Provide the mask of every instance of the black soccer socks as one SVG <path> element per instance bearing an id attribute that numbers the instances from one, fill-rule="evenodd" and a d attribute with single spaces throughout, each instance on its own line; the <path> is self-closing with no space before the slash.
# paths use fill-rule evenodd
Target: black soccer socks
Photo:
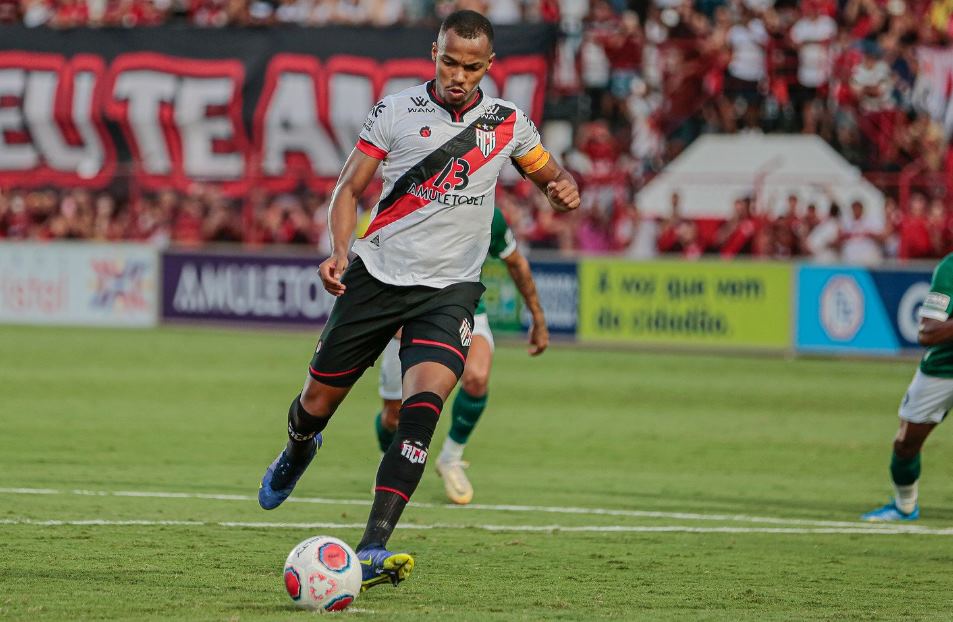
<path id="1" fill-rule="evenodd" d="M 357 550 L 361 550 L 369 545 L 385 546 L 406 504 L 415 490 L 423 474 L 431 441 L 444 401 L 436 394 L 424 391 L 409 398 L 402 405 L 395 440 L 384 454 L 377 475 L 374 501 L 364 536 Z"/>
<path id="2" fill-rule="evenodd" d="M 326 427 L 331 417 L 323 418 L 314 416 L 307 412 L 301 404 L 299 394 L 293 400 L 289 408 L 288 417 L 288 433 L 289 441 L 286 449 L 293 459 L 307 454 L 310 450 L 312 439 Z"/>

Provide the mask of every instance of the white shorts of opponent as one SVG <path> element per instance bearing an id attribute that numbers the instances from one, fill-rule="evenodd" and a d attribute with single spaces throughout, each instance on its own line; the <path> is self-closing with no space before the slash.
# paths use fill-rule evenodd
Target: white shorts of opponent
<path id="1" fill-rule="evenodd" d="M 918 369 L 901 403 L 899 410 L 899 418 L 912 423 L 940 423 L 953 406 L 953 378 L 942 378 L 925 374 Z"/>
<path id="2" fill-rule="evenodd" d="M 385 400 L 402 400 L 402 382 L 401 365 L 399 357 L 400 340 L 395 338 L 390 341 L 381 355 L 380 362 L 379 385 L 379 396 Z M 474 316 L 474 327 L 472 332 L 474 336 L 480 336 L 486 339 L 492 352 L 495 346 L 487 315 L 482 313 Z"/>

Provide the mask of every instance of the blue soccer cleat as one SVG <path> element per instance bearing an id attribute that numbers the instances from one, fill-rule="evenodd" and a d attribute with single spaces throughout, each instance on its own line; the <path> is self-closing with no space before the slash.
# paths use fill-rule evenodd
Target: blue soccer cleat
<path id="1" fill-rule="evenodd" d="M 920 513 L 918 504 L 910 513 L 903 513 L 897 506 L 894 500 L 885 505 L 861 516 L 861 520 L 873 522 L 915 521 L 919 518 Z"/>
<path id="2" fill-rule="evenodd" d="M 293 490 L 296 484 L 314 457 L 322 442 L 322 436 L 319 432 L 312 441 L 312 448 L 305 457 L 297 460 L 292 460 L 284 449 L 267 469 L 261 481 L 258 496 L 260 506 L 266 510 L 274 509 L 286 500 Z"/>
<path id="3" fill-rule="evenodd" d="M 358 551 L 357 555 L 361 565 L 362 575 L 362 592 L 376 585 L 389 582 L 396 585 L 409 577 L 414 567 L 414 558 L 408 554 L 402 553 L 395 553 L 379 548 L 366 548 Z"/>

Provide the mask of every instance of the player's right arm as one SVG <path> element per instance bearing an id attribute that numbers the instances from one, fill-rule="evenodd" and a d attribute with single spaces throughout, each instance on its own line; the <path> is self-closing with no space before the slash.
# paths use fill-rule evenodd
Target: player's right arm
<path id="1" fill-rule="evenodd" d="M 332 195 L 328 216 L 332 250 L 331 255 L 318 269 L 326 290 L 334 296 L 341 296 L 346 288 L 340 280 L 348 264 L 348 254 L 357 222 L 357 209 L 358 201 L 373 178 L 381 162 L 386 158 L 391 146 L 391 129 L 394 108 L 389 98 L 385 98 L 376 104 L 368 114 L 362 128 L 357 144 L 346 161 Z"/>
<path id="2" fill-rule="evenodd" d="M 319 273 L 327 291 L 335 296 L 340 296 L 346 289 L 340 279 L 348 264 L 348 254 L 357 221 L 357 209 L 358 201 L 375 175 L 381 161 L 355 148 L 349 156 L 343 168 L 333 192 L 328 214 L 331 243 L 331 255 L 319 266 Z"/>

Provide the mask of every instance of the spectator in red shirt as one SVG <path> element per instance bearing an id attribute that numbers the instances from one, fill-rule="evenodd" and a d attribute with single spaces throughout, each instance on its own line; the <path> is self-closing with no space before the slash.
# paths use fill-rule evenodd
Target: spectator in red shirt
<path id="1" fill-rule="evenodd" d="M 899 229 L 899 244 L 898 257 L 904 259 L 928 258 L 935 255 L 934 243 L 931 237 L 930 226 L 927 219 L 927 200 L 921 193 L 915 193 L 911 198 L 908 212 L 902 216 Z"/>
<path id="2" fill-rule="evenodd" d="M 17 23 L 20 19 L 20 0 L 0 0 L 0 24 L 10 24 Z"/>
<path id="3" fill-rule="evenodd" d="M 198 198 L 190 196 L 184 199 L 180 209 L 174 221 L 172 233 L 172 238 L 176 243 L 188 245 L 200 245 L 203 241 L 204 209 Z"/>
<path id="4" fill-rule="evenodd" d="M 57 28 L 73 28 L 87 25 L 89 21 L 89 11 L 87 3 L 83 0 L 57 0 L 51 21 L 51 25 Z"/>
<path id="5" fill-rule="evenodd" d="M 738 255 L 751 255 L 753 251 L 753 241 L 760 228 L 761 224 L 752 209 L 753 199 L 749 196 L 735 200 L 733 217 L 725 222 L 719 230 L 716 242 L 722 256 L 728 258 Z"/>
<path id="6" fill-rule="evenodd" d="M 617 29 L 603 39 L 602 44 L 609 63 L 610 71 L 609 89 L 614 101 L 614 119 L 624 118 L 625 103 L 630 93 L 633 80 L 639 76 L 642 62 L 642 48 L 644 40 L 638 16 L 634 11 L 624 13 Z"/>

